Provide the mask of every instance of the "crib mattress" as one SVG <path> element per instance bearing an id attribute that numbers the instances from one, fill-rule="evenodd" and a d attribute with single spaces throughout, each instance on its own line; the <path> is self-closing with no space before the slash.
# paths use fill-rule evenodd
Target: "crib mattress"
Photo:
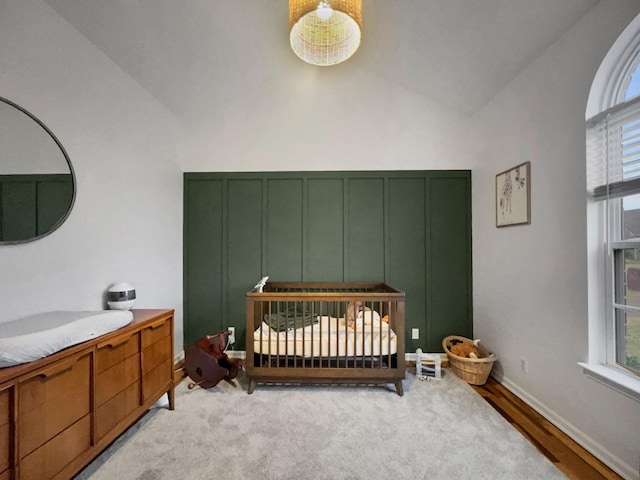
<path id="1" fill-rule="evenodd" d="M 387 323 L 381 321 L 358 325 L 354 328 L 345 327 L 345 319 L 321 316 L 315 324 L 302 328 L 279 332 L 271 328 L 264 322 L 254 333 L 254 352 L 258 354 L 311 358 L 324 357 L 333 357 L 376 356 L 395 354 L 397 350 L 397 336 Z"/>
<path id="2" fill-rule="evenodd" d="M 4 323 L 0 323 L 0 368 L 12 366 L 33 361 L 45 357 L 63 349 L 83 342 L 126 326 L 133 320 L 133 312 L 126 310 L 113 310 L 111 311 L 58 311 L 46 312 Z"/>

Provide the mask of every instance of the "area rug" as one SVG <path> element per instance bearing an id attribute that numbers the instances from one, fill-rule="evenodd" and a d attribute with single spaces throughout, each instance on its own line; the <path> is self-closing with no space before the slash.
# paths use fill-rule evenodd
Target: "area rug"
<path id="1" fill-rule="evenodd" d="M 236 387 L 224 382 L 208 390 L 187 388 L 188 380 L 183 381 L 176 389 L 175 411 L 169 411 L 164 404 L 156 406 L 75 478 L 80 480 L 249 479 L 335 480 L 344 479 L 425 479 L 433 480 L 562 479 L 567 478 L 467 384 L 447 370 L 441 380 L 421 381 L 408 371 L 403 384 L 405 395 L 401 397 L 395 394 L 392 386 L 259 385 L 251 396 L 247 392 L 247 382 L 242 372 L 235 381 Z"/>

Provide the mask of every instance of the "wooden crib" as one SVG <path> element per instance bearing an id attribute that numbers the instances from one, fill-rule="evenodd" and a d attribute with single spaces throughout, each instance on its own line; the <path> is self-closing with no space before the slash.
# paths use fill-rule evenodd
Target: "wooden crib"
<path id="1" fill-rule="evenodd" d="M 248 394 L 252 393 L 258 383 L 394 384 L 397 395 L 403 396 L 402 381 L 405 377 L 405 294 L 382 283 L 341 283 L 271 282 L 264 286 L 263 293 L 254 289 L 246 294 L 246 374 L 249 380 Z"/>

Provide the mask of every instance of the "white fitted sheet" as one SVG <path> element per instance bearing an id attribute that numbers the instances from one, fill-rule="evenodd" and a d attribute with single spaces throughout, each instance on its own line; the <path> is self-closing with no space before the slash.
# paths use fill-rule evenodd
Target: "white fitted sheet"
<path id="1" fill-rule="evenodd" d="M 317 357 L 334 357 L 377 356 L 397 353 L 397 336 L 387 323 L 379 320 L 380 316 L 376 314 L 376 320 L 361 324 L 357 324 L 356 328 L 345 327 L 345 319 L 323 316 L 319 317 L 318 322 L 307 327 L 278 332 L 264 322 L 254 333 L 254 351 L 259 354 L 302 357 L 306 358 Z"/>
<path id="2" fill-rule="evenodd" d="M 52 311 L 33 315 L 5 323 L 0 323 L 0 368 L 12 366 L 36 360 L 45 357 L 63 349 L 83 342 L 126 326 L 133 320 L 133 312 L 126 310 L 112 310 L 110 311 Z"/>

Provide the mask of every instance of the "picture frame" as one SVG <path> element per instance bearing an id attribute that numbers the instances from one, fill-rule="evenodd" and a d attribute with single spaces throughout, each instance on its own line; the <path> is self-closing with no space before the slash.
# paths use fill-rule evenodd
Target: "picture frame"
<path id="1" fill-rule="evenodd" d="M 495 199 L 496 227 L 504 227 L 518 225 L 531 224 L 531 163 L 527 161 L 502 172 L 496 175 L 495 180 Z"/>

